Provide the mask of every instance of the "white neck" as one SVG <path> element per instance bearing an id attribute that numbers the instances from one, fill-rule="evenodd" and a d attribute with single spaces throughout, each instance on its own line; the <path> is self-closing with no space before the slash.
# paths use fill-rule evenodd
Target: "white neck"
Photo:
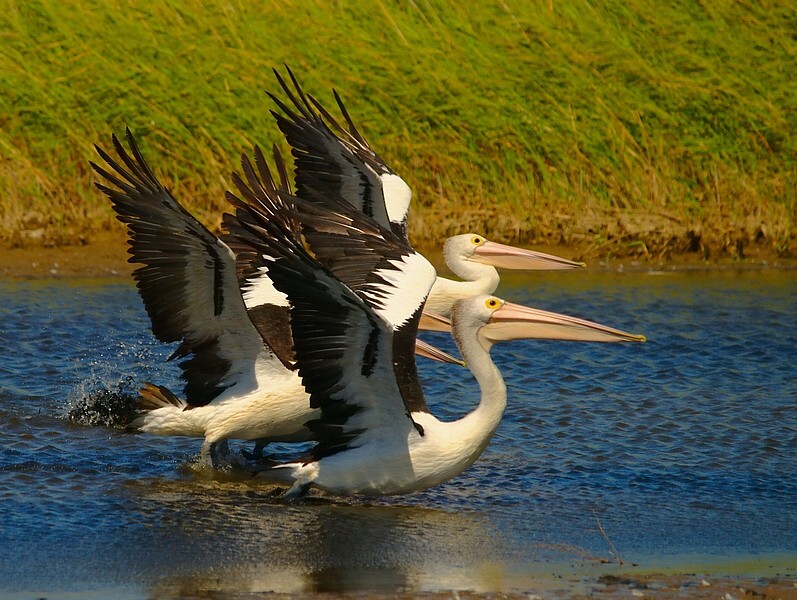
<path id="1" fill-rule="evenodd" d="M 482 287 L 479 293 L 493 293 L 499 284 L 500 278 L 498 272 L 493 266 L 477 262 L 465 258 L 460 254 L 455 254 L 452 252 L 446 252 L 445 258 L 446 264 L 458 277 L 467 282 L 479 282 Z"/>
<path id="2" fill-rule="evenodd" d="M 472 454 L 467 463 L 472 464 L 482 452 L 497 429 L 507 404 L 506 386 L 500 373 L 489 354 L 491 344 L 477 335 L 463 337 L 457 335 L 457 342 L 463 357 L 479 385 L 481 394 L 480 402 L 477 408 L 469 414 L 456 422 L 462 441 L 472 448 Z"/>
<path id="3" fill-rule="evenodd" d="M 463 282 L 440 277 L 437 278 L 427 298 L 425 309 L 449 318 L 454 301 L 474 296 L 493 293 L 499 284 L 500 278 L 495 268 L 488 265 L 482 265 L 461 260 L 463 264 L 468 262 L 468 266 L 454 271 L 459 276 L 464 278 Z"/>
<path id="4" fill-rule="evenodd" d="M 462 281 L 457 281 L 438 277 L 428 295 L 425 308 L 442 316 L 449 317 L 454 303 L 458 300 L 482 294 L 492 294 L 498 286 L 500 279 L 498 272 L 494 267 L 466 259 L 456 251 L 456 246 L 446 245 L 444 256 L 446 264 Z"/>

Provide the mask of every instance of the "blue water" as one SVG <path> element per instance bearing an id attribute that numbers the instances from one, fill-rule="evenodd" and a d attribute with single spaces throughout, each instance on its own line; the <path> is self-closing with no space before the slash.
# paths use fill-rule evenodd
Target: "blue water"
<path id="1" fill-rule="evenodd" d="M 200 441 L 129 434 L 112 427 L 70 421 L 69 412 L 103 390 L 131 393 L 147 379 L 179 390 L 178 369 L 164 361 L 172 349 L 155 341 L 135 288 L 125 280 L 0 282 L 0 591 L 11 597 L 75 592 L 85 596 L 186 597 L 217 592 L 228 597 L 264 592 L 404 591 L 469 590 L 488 592 L 530 588 L 531 578 L 574 564 L 600 565 L 598 558 L 653 567 L 684 561 L 760 560 L 797 566 L 797 276 L 794 271 L 575 273 L 505 277 L 499 294 L 513 301 L 592 319 L 649 337 L 645 345 L 515 342 L 498 346 L 492 352 L 508 383 L 509 405 L 500 429 L 478 462 L 458 478 L 421 494 L 377 500 L 316 498 L 292 505 L 282 504 L 267 485 L 241 477 L 213 476 L 195 467 Z M 429 405 L 440 418 L 457 418 L 476 405 L 479 390 L 464 369 L 424 362 L 420 366 Z M 431 334 L 428 340 L 452 352 L 455 348 L 444 334 Z"/>

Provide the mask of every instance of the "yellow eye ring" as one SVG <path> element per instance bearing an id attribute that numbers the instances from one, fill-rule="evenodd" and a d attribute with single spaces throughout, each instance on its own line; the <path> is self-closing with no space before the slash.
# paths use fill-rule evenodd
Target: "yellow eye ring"
<path id="1" fill-rule="evenodd" d="M 485 306 L 490 309 L 495 309 L 499 307 L 500 307 L 500 301 L 495 298 L 488 298 L 485 302 Z"/>
<path id="2" fill-rule="evenodd" d="M 478 236 L 474 236 L 471 240 L 472 244 L 476 246 L 479 246 L 483 244 L 485 240 L 482 237 Z"/>

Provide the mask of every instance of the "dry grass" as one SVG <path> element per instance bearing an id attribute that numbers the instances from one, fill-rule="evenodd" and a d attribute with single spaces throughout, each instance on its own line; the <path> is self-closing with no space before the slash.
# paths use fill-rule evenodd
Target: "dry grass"
<path id="1" fill-rule="evenodd" d="M 0 21 L 0 238 L 10 245 L 69 243 L 108 227 L 113 215 L 93 186 L 88 164 L 95 141 L 108 146 L 110 133 L 131 126 L 155 170 L 204 222 L 214 226 L 224 208 L 223 194 L 240 153 L 256 142 L 266 146 L 279 140 L 263 90 L 277 90 L 269 69 L 288 61 L 301 76 L 305 87 L 331 105 L 330 87 L 338 87 L 371 142 L 416 191 L 410 231 L 417 244 L 437 244 L 444 236 L 470 229 L 518 243 L 580 244 L 590 256 L 632 255 L 653 258 L 684 251 L 708 254 L 794 256 L 797 182 L 797 100 L 790 82 L 797 46 L 796 3 L 657 3 L 650 0 L 551 3 L 504 0 L 472 6 L 447 0 L 401 3 L 262 2 L 177 0 L 156 6 L 123 1 L 100 3 L 6 0 Z"/>

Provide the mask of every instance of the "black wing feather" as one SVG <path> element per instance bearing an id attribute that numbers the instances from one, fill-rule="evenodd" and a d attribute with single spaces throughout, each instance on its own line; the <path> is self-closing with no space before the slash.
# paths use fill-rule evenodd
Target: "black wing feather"
<path id="1" fill-rule="evenodd" d="M 119 220 L 128 226 L 129 262 L 143 264 L 132 273 L 151 321 L 153 334 L 162 342 L 181 342 L 170 358 L 180 358 L 186 400 L 191 407 L 209 404 L 225 388 L 232 364 L 219 341 L 221 322 L 226 321 L 227 327 L 250 328 L 237 287 L 225 281 L 225 273 L 235 271 L 234 257 L 228 248 L 184 208 L 157 179 L 141 153 L 131 132 L 127 128 L 126 137 L 130 150 L 129 154 L 115 135 L 111 138 L 118 160 L 114 158 L 97 146 L 97 152 L 109 167 L 109 171 L 92 162 L 94 170 L 113 187 L 97 183 L 97 187 L 109 197 Z M 241 344 L 252 340 L 244 335 Z"/>
<path id="2" fill-rule="evenodd" d="M 255 212 L 250 220 L 243 221 L 233 234 L 242 236 L 242 243 L 252 243 L 254 251 L 258 254 L 276 288 L 288 295 L 291 306 L 290 319 L 299 373 L 310 396 L 311 407 L 321 409 L 321 417 L 306 424 L 318 442 L 311 451 L 311 459 L 316 460 L 349 448 L 365 430 L 351 424 L 350 419 L 365 409 L 388 405 L 382 412 L 395 415 L 408 412 L 399 408 L 389 392 L 380 398 L 353 396 L 350 387 L 374 389 L 380 384 L 363 382 L 373 375 L 378 359 L 390 361 L 389 348 L 381 346 L 393 336 L 390 327 L 357 296 L 311 257 L 285 224 L 288 220 L 275 211 L 271 216 Z M 352 382 L 353 377 L 361 380 Z"/>
<path id="3" fill-rule="evenodd" d="M 354 125 L 339 96 L 335 93 L 336 100 L 341 107 L 349 129 L 342 127 L 326 109 L 312 96 L 305 94 L 292 71 L 286 66 L 292 86 L 275 70 L 277 81 L 291 104 L 292 108 L 273 94 L 268 93 L 281 112 L 271 111 L 292 149 L 296 179 L 296 192 L 298 196 L 310 201 L 315 201 L 310 190 L 320 191 L 324 195 L 341 198 L 388 228 L 393 227 L 398 233 L 406 238 L 406 215 L 403 224 L 391 224 L 388 215 L 384 190 L 379 175 L 395 173 L 368 144 Z"/>
<path id="4" fill-rule="evenodd" d="M 225 216 L 225 223 L 231 235 L 237 238 L 235 247 L 240 261 L 247 260 L 246 272 L 259 273 L 270 265 L 267 239 L 272 221 L 278 221 L 283 229 L 288 230 L 297 247 L 301 247 L 298 235 L 290 228 L 298 221 L 317 261 L 336 278 L 357 294 L 370 307 L 377 310 L 384 308 L 384 300 L 392 288 L 394 294 L 399 292 L 392 282 L 379 275 L 376 271 L 398 271 L 401 259 L 413 251 L 398 237 L 363 214 L 319 193 L 316 204 L 274 190 L 268 191 L 264 185 L 245 186 L 241 178 L 233 178 L 244 201 L 228 192 L 228 200 L 236 207 L 236 216 Z M 392 340 L 394 371 L 408 412 L 429 411 L 418 378 L 414 352 L 414 344 L 422 307 L 420 306 L 395 333 Z"/>

